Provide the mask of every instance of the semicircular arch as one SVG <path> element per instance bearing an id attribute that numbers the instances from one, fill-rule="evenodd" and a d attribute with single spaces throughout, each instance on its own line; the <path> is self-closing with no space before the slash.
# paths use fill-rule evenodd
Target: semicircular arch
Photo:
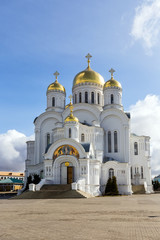
<path id="1" fill-rule="evenodd" d="M 69 145 L 76 149 L 79 155 L 79 158 L 86 158 L 87 156 L 85 151 L 81 144 L 72 139 L 61 139 L 59 140 L 58 140 L 51 145 L 48 150 L 46 154 L 44 155 L 45 159 L 53 159 L 53 155 L 56 150 L 57 149 L 61 146 Z"/>
<path id="2" fill-rule="evenodd" d="M 104 119 L 111 116 L 111 115 L 116 117 L 120 119 L 122 119 L 120 120 L 124 123 L 122 124 L 128 124 L 129 120 L 125 113 L 124 112 L 119 110 L 120 109 L 106 109 L 108 110 L 104 110 L 101 114 L 100 116 L 101 122 L 102 123 Z"/>
<path id="3" fill-rule="evenodd" d="M 37 128 L 40 128 L 43 122 L 47 120 L 48 118 L 52 118 L 56 120 L 56 122 L 62 122 L 62 117 L 59 113 L 55 112 L 44 112 L 46 113 L 42 113 L 35 121 L 36 122 L 34 122 Z"/>

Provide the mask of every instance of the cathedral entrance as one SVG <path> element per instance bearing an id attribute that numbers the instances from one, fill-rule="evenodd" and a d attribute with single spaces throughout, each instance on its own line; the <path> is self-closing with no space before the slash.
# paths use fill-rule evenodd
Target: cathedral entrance
<path id="1" fill-rule="evenodd" d="M 71 184 L 73 181 L 73 167 L 71 166 L 70 168 L 68 165 L 67 170 L 67 184 Z"/>
<path id="2" fill-rule="evenodd" d="M 65 163 L 62 163 L 61 166 L 61 184 L 71 184 L 74 180 L 74 167 L 72 166 L 66 166 L 69 165 L 67 164 L 72 165 L 67 162 L 68 164 Z"/>

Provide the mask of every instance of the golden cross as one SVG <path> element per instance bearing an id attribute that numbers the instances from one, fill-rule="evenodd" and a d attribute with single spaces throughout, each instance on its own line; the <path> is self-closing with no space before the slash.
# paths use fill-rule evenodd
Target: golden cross
<path id="1" fill-rule="evenodd" d="M 56 83 L 57 81 L 57 77 L 59 74 L 57 70 L 53 75 L 56 77 Z"/>
<path id="2" fill-rule="evenodd" d="M 113 74 L 115 71 L 112 67 L 109 71 L 111 74 L 111 79 L 113 79 Z"/>
<path id="3" fill-rule="evenodd" d="M 90 58 L 92 57 L 89 53 L 85 56 L 88 60 L 88 67 L 90 67 Z"/>
<path id="4" fill-rule="evenodd" d="M 71 104 L 72 102 L 72 95 L 69 96 L 70 102 Z"/>

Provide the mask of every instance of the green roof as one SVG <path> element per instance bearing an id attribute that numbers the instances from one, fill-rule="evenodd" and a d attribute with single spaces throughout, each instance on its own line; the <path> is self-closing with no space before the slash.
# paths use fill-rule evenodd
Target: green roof
<path id="1" fill-rule="evenodd" d="M 24 182 L 22 180 L 13 178 L 8 178 L 6 179 L 2 180 L 1 179 L 0 184 L 23 184 Z"/>

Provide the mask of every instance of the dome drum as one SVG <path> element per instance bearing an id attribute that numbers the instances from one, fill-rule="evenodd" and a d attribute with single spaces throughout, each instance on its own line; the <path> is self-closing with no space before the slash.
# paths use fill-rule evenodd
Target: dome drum
<path id="1" fill-rule="evenodd" d="M 72 89 L 73 90 L 78 87 L 83 86 L 87 86 L 85 85 L 90 86 L 95 86 L 100 88 L 103 89 L 104 84 L 102 84 L 91 82 L 83 82 L 79 83 L 73 86 Z"/>
<path id="2" fill-rule="evenodd" d="M 104 91 L 108 89 L 108 90 L 112 89 L 116 89 L 122 92 L 122 88 L 117 86 L 111 86 L 107 87 L 104 87 Z"/>

